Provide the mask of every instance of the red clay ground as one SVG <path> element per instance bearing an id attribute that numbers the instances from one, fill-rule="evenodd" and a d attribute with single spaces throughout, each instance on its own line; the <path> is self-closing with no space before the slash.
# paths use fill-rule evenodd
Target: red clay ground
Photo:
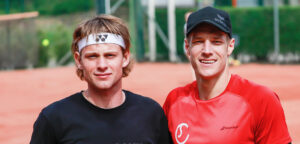
<path id="1" fill-rule="evenodd" d="M 61 67 L 61 68 L 9 71 L 4 71 L 0 72 L 0 134 L 0 144 L 20 144 L 29 143 L 33 124 L 42 108 L 53 102 L 86 88 L 85 83 L 80 81 L 76 76 L 74 67 Z M 294 143 L 300 143 L 300 116 L 298 115 L 300 108 L 300 65 L 269 65 L 247 64 L 236 67 L 232 67 L 231 71 L 255 82 L 266 85 L 275 91 L 280 96 L 285 113 L 290 133 Z M 124 88 L 143 95 L 151 97 L 162 104 L 170 90 L 178 86 L 182 86 L 192 81 L 192 74 L 190 64 L 152 63 L 144 63 L 140 64 L 136 64 L 132 72 L 129 77 L 124 79 Z"/>

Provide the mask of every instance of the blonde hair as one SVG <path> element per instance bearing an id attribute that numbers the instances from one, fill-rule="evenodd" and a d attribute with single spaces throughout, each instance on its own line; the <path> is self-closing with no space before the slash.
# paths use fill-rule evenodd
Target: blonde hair
<path id="1" fill-rule="evenodd" d="M 71 48 L 73 55 L 78 51 L 78 42 L 83 38 L 91 34 L 101 33 L 104 32 L 116 34 L 121 35 L 124 40 L 125 45 L 125 49 L 122 48 L 122 51 L 123 55 L 130 52 L 130 35 L 127 27 L 125 23 L 121 19 L 114 16 L 108 15 L 103 14 L 83 22 L 76 28 L 73 34 L 73 39 Z M 133 64 L 133 59 L 130 59 L 130 60 L 129 64 L 125 67 L 123 68 L 123 72 L 122 76 L 124 77 L 128 76 L 132 68 Z M 77 67 L 76 73 L 81 80 L 84 80 L 84 77 L 83 70 Z"/>

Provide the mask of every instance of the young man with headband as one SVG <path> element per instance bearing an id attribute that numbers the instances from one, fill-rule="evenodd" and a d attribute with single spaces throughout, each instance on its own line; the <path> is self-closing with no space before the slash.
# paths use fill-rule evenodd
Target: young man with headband
<path id="1" fill-rule="evenodd" d="M 180 144 L 289 144 L 291 140 L 287 127 L 283 110 L 278 97 L 275 93 L 268 88 L 245 79 L 235 74 L 231 74 L 229 71 L 228 59 L 234 49 L 234 45 L 235 41 L 232 37 L 231 23 L 229 15 L 224 11 L 210 7 L 206 7 L 191 14 L 187 21 L 186 46 L 187 54 L 195 73 L 196 79 L 197 80 L 183 87 L 176 88 L 170 92 L 165 102 L 163 107 L 167 116 L 169 128 L 174 142 Z"/>
<path id="2" fill-rule="evenodd" d="M 167 144 L 171 142 L 166 119 L 164 112 L 160 105 L 150 98 L 144 97 L 122 89 L 122 77 L 126 77 L 129 73 L 131 69 L 130 49 L 130 36 L 127 27 L 121 19 L 108 15 L 101 15 L 80 24 L 75 30 L 73 35 L 72 50 L 77 68 L 77 74 L 81 80 L 85 80 L 88 86 L 87 90 L 82 91 L 49 105 L 43 109 L 35 123 L 30 144 L 99 144 L 140 144 L 144 143 L 159 144 Z"/>

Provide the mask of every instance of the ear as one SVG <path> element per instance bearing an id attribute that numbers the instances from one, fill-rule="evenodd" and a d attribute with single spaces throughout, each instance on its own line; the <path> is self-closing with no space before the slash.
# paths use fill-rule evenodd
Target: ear
<path id="1" fill-rule="evenodd" d="M 74 58 L 76 65 L 78 69 L 82 69 L 81 59 L 80 54 L 80 53 L 76 51 L 74 54 Z"/>
<path id="2" fill-rule="evenodd" d="M 188 41 L 185 37 L 184 41 L 185 43 L 185 50 L 187 58 L 190 60 L 190 52 L 191 54 L 190 50 L 190 46 Z"/>
<path id="3" fill-rule="evenodd" d="M 234 49 L 235 39 L 233 38 L 231 38 L 228 46 L 228 50 L 227 54 L 229 57 L 232 53 Z"/>
<path id="4" fill-rule="evenodd" d="M 123 68 L 127 66 L 129 64 L 130 60 L 130 52 L 129 51 L 125 51 L 125 53 L 123 55 L 123 62 L 122 66 Z"/>

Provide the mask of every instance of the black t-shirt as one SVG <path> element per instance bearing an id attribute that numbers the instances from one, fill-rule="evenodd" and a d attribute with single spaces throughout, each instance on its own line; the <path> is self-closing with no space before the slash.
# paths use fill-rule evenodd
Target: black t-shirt
<path id="1" fill-rule="evenodd" d="M 125 102 L 121 105 L 115 108 L 109 109 L 102 109 L 93 105 L 84 98 L 81 92 L 56 102 L 43 109 L 35 123 L 30 144 L 166 144 L 171 143 L 171 140 L 168 129 L 167 121 L 163 111 L 159 104 L 153 100 L 124 90 L 126 97 Z"/>

